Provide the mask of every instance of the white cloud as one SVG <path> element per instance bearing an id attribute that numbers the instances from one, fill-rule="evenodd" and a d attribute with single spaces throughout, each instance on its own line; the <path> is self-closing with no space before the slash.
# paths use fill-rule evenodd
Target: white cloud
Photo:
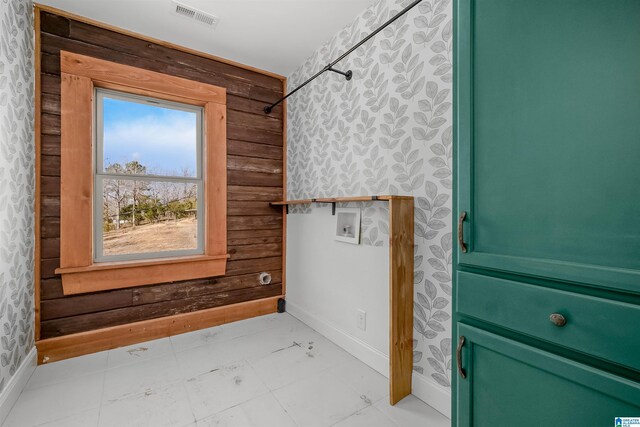
<path id="1" fill-rule="evenodd" d="M 105 123 L 104 138 L 105 162 L 107 163 L 137 160 L 151 168 L 165 170 L 175 170 L 185 167 L 194 169 L 196 161 L 196 130 L 194 118 L 181 113 L 176 114 L 148 115 L 118 120 L 112 123 Z"/>

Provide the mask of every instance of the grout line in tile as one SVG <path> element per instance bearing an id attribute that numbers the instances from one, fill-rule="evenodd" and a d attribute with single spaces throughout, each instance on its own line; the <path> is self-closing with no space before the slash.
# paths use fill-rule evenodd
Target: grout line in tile
<path id="1" fill-rule="evenodd" d="M 186 377 L 183 373 L 180 367 L 176 354 L 177 353 L 172 340 L 170 340 L 171 352 L 176 363 L 176 369 L 178 370 L 180 377 L 179 383 L 183 390 L 184 394 L 186 397 L 193 420 L 191 423 L 185 425 L 187 426 L 194 423 L 197 423 L 197 421 L 191 400 L 188 392 L 186 388 Z"/>
<path id="2" fill-rule="evenodd" d="M 98 408 L 99 410 L 99 405 L 97 406 L 92 406 L 85 408 L 81 411 L 76 412 L 74 411 L 65 414 L 57 418 L 48 419 L 38 424 L 31 424 L 30 427 L 37 427 L 41 426 L 66 419 L 83 413 L 83 412 L 87 412 L 90 410 Z M 97 423 L 96 426 L 97 427 Z"/>
<path id="3" fill-rule="evenodd" d="M 96 427 L 100 426 L 100 422 L 102 414 L 103 400 L 105 391 L 106 383 L 106 374 L 107 370 L 105 369 L 103 372 L 102 386 L 102 390 L 100 396 L 98 412 L 98 418 L 96 422 Z M 108 355 L 107 353 L 107 367 L 108 365 L 109 353 Z"/>
<path id="4" fill-rule="evenodd" d="M 396 427 L 400 427 L 396 422 L 387 416 L 381 411 L 377 409 L 374 405 L 370 405 L 358 410 L 349 415 L 334 423 L 330 425 L 332 427 L 350 418 L 358 413 L 363 411 L 369 408 L 373 408 L 376 411 L 384 418 L 388 421 L 394 426 Z"/>
<path id="5" fill-rule="evenodd" d="M 236 322 L 231 322 L 207 328 L 200 329 L 192 331 L 185 333 L 204 333 L 205 331 L 216 330 L 223 330 Z M 264 332 L 267 328 L 258 331 L 250 332 L 235 337 L 223 338 L 220 339 L 219 343 L 225 343 L 232 340 L 249 336 Z M 182 350 L 178 350 L 173 347 L 174 343 L 173 336 L 169 337 L 173 348 L 178 352 L 182 352 L 208 344 L 207 342 L 202 343 L 192 347 L 187 348 Z M 251 318 L 249 319 L 244 319 L 237 322 L 241 322 L 257 318 Z M 176 336 L 181 334 L 177 334 Z"/>
<path id="6" fill-rule="evenodd" d="M 354 386 L 340 377 L 336 375 L 333 376 L 341 383 L 356 394 L 360 393 Z M 364 394 L 360 394 L 359 396 L 361 400 L 363 400 L 367 405 L 367 407 L 372 406 L 379 400 L 372 400 L 367 396 Z"/>
<path id="7" fill-rule="evenodd" d="M 147 362 L 167 356 L 167 353 L 163 353 L 155 355 L 148 356 L 142 359 L 129 362 L 118 365 L 117 366 L 109 367 L 109 361 L 111 357 L 111 351 L 116 350 L 123 347 L 118 347 L 108 351 L 107 364 L 105 371 L 109 371 L 120 368 L 134 365 L 139 364 L 143 362 Z M 156 340 L 154 340 L 137 343 L 137 345 L 143 345 L 148 342 Z M 170 346 L 173 354 L 173 348 L 170 340 Z"/>
<path id="8" fill-rule="evenodd" d="M 323 368 L 313 373 L 309 376 L 301 379 L 297 379 L 293 381 L 280 386 L 273 389 L 269 388 L 267 384 L 263 382 L 269 391 L 272 392 L 282 389 L 282 388 L 290 386 L 298 382 L 313 376 L 318 376 L 326 373 L 334 367 L 335 366 L 329 366 L 324 368 Z M 250 361 L 247 360 L 247 362 L 252 368 L 252 369 L 256 370 L 256 368 L 252 365 Z"/>
<path id="9" fill-rule="evenodd" d="M 201 418 L 195 420 L 196 423 L 205 419 L 211 417 L 242 405 L 255 399 L 261 398 L 262 397 L 270 393 L 269 391 L 266 392 L 258 395 L 229 407 L 214 413 L 204 416 Z"/>
<path id="10" fill-rule="evenodd" d="M 271 395 L 278 404 L 283 411 L 289 418 L 293 423 L 295 425 L 299 427 L 303 427 L 304 426 L 300 426 L 297 422 L 286 409 L 282 403 L 279 400 L 275 394 L 271 391 L 267 392 Z"/>
<path id="11" fill-rule="evenodd" d="M 385 394 L 384 396 L 377 399 L 378 400 L 373 401 L 372 405 L 374 405 L 382 401 L 383 400 L 388 400 L 389 398 L 389 394 Z"/>
<path id="12" fill-rule="evenodd" d="M 402 427 L 398 425 L 395 420 L 392 419 L 385 414 L 381 411 L 376 408 L 373 408 L 378 412 L 394 426 L 398 427 Z"/>
<path id="13" fill-rule="evenodd" d="M 38 365 L 30 377 L 28 382 L 25 385 L 25 387 L 20 394 L 21 397 L 22 393 L 40 389 L 45 387 L 49 387 L 55 385 L 61 384 L 79 379 L 88 376 L 97 374 L 106 371 L 106 366 L 103 368 L 97 369 L 93 371 L 83 373 L 78 375 L 74 377 L 68 377 L 47 383 L 27 388 L 31 379 L 35 374 L 37 369 L 45 365 Z M 66 359 L 67 361 L 75 359 L 74 357 L 70 359 Z M 56 361 L 51 363 L 57 363 Z M 77 356 L 80 357 L 85 357 L 83 356 Z"/>

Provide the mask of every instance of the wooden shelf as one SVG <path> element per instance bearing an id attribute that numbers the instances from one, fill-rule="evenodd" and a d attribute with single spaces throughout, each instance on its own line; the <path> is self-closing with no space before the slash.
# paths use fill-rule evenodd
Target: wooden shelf
<path id="1" fill-rule="evenodd" d="M 414 244 L 414 198 L 410 196 L 382 195 L 380 196 L 364 196 L 304 199 L 298 200 L 288 200 L 271 202 L 271 206 L 282 206 L 288 214 L 290 205 L 296 205 L 318 203 L 325 203 L 332 204 L 334 215 L 336 203 L 352 202 L 383 201 L 389 203 L 389 312 L 390 316 L 389 325 L 389 357 L 390 403 L 393 405 L 412 392 L 413 343 Z"/>
<path id="2" fill-rule="evenodd" d="M 340 203 L 353 202 L 376 201 L 404 200 L 413 199 L 413 197 L 411 196 L 387 195 L 381 195 L 377 196 L 363 196 L 343 197 L 321 198 L 316 198 L 293 200 L 276 201 L 269 203 L 273 206 L 281 206 L 316 203 Z"/>

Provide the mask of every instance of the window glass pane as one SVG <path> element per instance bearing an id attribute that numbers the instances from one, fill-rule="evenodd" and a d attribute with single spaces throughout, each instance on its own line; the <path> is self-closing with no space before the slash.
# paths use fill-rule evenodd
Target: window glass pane
<path id="1" fill-rule="evenodd" d="M 201 110 L 173 108 L 165 104 L 153 105 L 151 100 L 146 102 L 141 99 L 123 100 L 104 92 L 97 102 L 101 102 L 102 118 L 102 143 L 103 167 L 106 173 L 111 166 L 119 167 L 118 173 L 188 177 L 197 177 L 198 167 L 198 149 L 199 117 Z"/>
<path id="2" fill-rule="evenodd" d="M 199 222 L 198 201 L 198 185 L 194 183 L 184 183 L 153 181 L 103 179 L 102 252 L 103 257 L 151 253 L 183 251 L 194 251 L 198 249 Z"/>

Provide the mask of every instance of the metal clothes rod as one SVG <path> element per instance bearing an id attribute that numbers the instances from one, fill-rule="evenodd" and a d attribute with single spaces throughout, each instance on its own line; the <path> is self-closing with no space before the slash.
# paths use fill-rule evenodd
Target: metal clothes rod
<path id="1" fill-rule="evenodd" d="M 326 66 L 299 86 L 271 105 L 264 107 L 264 112 L 267 114 L 271 113 L 272 109 L 302 88 L 328 70 L 345 76 L 346 80 L 351 80 L 353 74 L 351 70 L 344 72 L 334 69 L 333 66 L 364 44 L 385 28 L 405 14 L 414 7 L 419 4 L 422 0 L 414 0 L 413 2 L 374 31 L 335 60 Z"/>

